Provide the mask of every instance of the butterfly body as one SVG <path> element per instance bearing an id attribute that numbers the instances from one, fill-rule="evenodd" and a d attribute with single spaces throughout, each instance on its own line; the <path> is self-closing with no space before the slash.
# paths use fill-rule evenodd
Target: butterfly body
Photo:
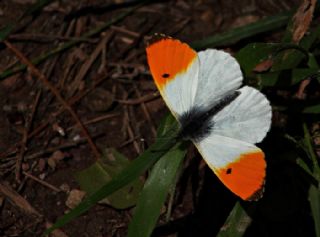
<path id="1" fill-rule="evenodd" d="M 172 113 L 180 124 L 180 130 L 178 138 L 192 141 L 208 165 L 218 177 L 231 191 L 245 200 L 255 200 L 262 196 L 262 192 L 265 181 L 265 174 L 266 164 L 263 151 L 253 144 L 260 142 L 265 136 L 271 125 L 271 106 L 265 96 L 254 88 L 246 86 L 240 88 L 242 81 L 242 75 L 239 64 L 231 55 L 220 50 L 210 49 L 197 53 L 186 44 L 178 40 L 162 35 L 158 35 L 150 41 L 147 50 L 147 58 L 152 76 L 164 100 Z"/>
<path id="2" fill-rule="evenodd" d="M 212 118 L 221 110 L 235 99 L 241 92 L 236 91 L 231 94 L 227 95 L 210 108 L 194 107 L 177 118 L 181 125 L 181 128 L 178 137 L 184 140 L 192 140 L 197 142 L 200 141 L 209 135 L 214 125 Z"/>

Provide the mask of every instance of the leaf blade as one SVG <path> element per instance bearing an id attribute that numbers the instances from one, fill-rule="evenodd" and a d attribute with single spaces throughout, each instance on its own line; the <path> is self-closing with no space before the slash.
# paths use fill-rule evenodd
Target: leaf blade
<path id="1" fill-rule="evenodd" d="M 286 26 L 286 25 L 292 14 L 292 10 L 287 12 L 284 12 L 273 16 L 267 17 L 257 22 L 252 23 L 220 34 L 209 37 L 203 40 L 196 41 L 190 44 L 192 47 L 198 50 L 208 47 L 214 47 L 231 44 L 245 38 L 247 38 L 260 33 L 269 31 L 277 29 Z"/>
<path id="2" fill-rule="evenodd" d="M 155 164 L 147 181 L 145 184 L 144 188 L 138 201 L 136 209 L 134 213 L 133 219 L 129 225 L 128 233 L 128 237 L 147 237 L 151 235 L 153 229 L 156 224 L 161 211 L 161 207 L 162 207 L 165 201 L 170 188 L 174 182 L 176 175 L 186 153 L 186 150 L 181 143 L 180 143 L 175 146 Z"/>

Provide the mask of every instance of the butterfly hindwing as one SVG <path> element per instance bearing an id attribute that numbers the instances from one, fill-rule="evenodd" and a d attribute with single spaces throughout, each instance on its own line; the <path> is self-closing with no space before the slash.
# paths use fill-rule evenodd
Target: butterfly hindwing
<path id="1" fill-rule="evenodd" d="M 215 115 L 212 119 L 212 127 L 209 136 L 195 144 L 208 165 L 225 185 L 233 192 L 245 200 L 258 199 L 262 192 L 265 176 L 265 171 L 266 165 L 263 151 L 253 144 L 261 141 L 265 136 L 271 125 L 271 106 L 265 96 L 257 90 L 251 87 L 246 86 L 238 90 L 240 93 L 238 97 Z"/>
<path id="2" fill-rule="evenodd" d="M 164 37 L 157 37 L 157 39 L 152 41 L 147 47 L 147 58 L 151 73 L 158 88 L 162 96 L 172 113 L 177 118 L 193 106 L 197 86 L 199 70 L 199 60 L 196 52 L 187 45 L 178 40 L 163 36 Z"/>
<path id="3" fill-rule="evenodd" d="M 200 142 L 195 144 L 204 159 L 208 165 L 222 182 L 227 187 L 238 196 L 245 200 L 254 200 L 261 197 L 264 183 L 266 164 L 262 150 L 252 144 L 231 138 L 212 134 Z"/>
<path id="4" fill-rule="evenodd" d="M 235 100 L 223 109 L 213 117 L 212 121 L 214 125 L 211 132 L 215 134 L 229 137 L 240 140 L 245 141 L 249 143 L 256 143 L 261 141 L 269 130 L 270 129 L 272 112 L 270 104 L 266 97 L 259 91 L 251 87 L 246 86 L 238 90 L 240 94 Z"/>

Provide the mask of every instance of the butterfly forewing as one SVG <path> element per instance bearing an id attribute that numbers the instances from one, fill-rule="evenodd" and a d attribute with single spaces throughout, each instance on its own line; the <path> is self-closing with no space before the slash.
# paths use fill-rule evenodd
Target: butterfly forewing
<path id="1" fill-rule="evenodd" d="M 224 96 L 229 94 L 239 88 L 241 84 L 243 79 L 241 70 L 239 65 L 235 59 L 229 54 L 223 51 L 219 50 L 211 49 L 206 49 L 208 50 L 198 52 L 198 56 L 200 61 L 200 68 L 199 77 L 195 101 L 195 105 L 204 107 L 209 108 L 213 105 L 219 101 L 223 99 Z"/>
<path id="2" fill-rule="evenodd" d="M 151 73 L 158 88 L 162 96 L 172 113 L 177 118 L 193 106 L 198 81 L 199 67 L 199 60 L 196 52 L 186 44 L 181 42 L 178 40 L 167 37 L 161 37 L 157 36 L 157 39 L 152 41 L 147 47 L 147 58 Z"/>

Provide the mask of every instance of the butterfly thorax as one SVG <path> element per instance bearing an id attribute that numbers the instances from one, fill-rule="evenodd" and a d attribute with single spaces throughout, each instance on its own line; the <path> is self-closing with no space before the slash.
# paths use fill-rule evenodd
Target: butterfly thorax
<path id="1" fill-rule="evenodd" d="M 178 137 L 184 140 L 192 140 L 196 142 L 200 142 L 203 139 L 207 137 L 210 133 L 214 125 L 213 118 L 218 112 L 228 105 L 240 95 L 240 91 L 234 91 L 223 98 L 210 108 L 205 108 L 198 106 L 194 106 L 188 111 L 184 113 L 178 118 L 181 125 L 180 131 Z"/>

